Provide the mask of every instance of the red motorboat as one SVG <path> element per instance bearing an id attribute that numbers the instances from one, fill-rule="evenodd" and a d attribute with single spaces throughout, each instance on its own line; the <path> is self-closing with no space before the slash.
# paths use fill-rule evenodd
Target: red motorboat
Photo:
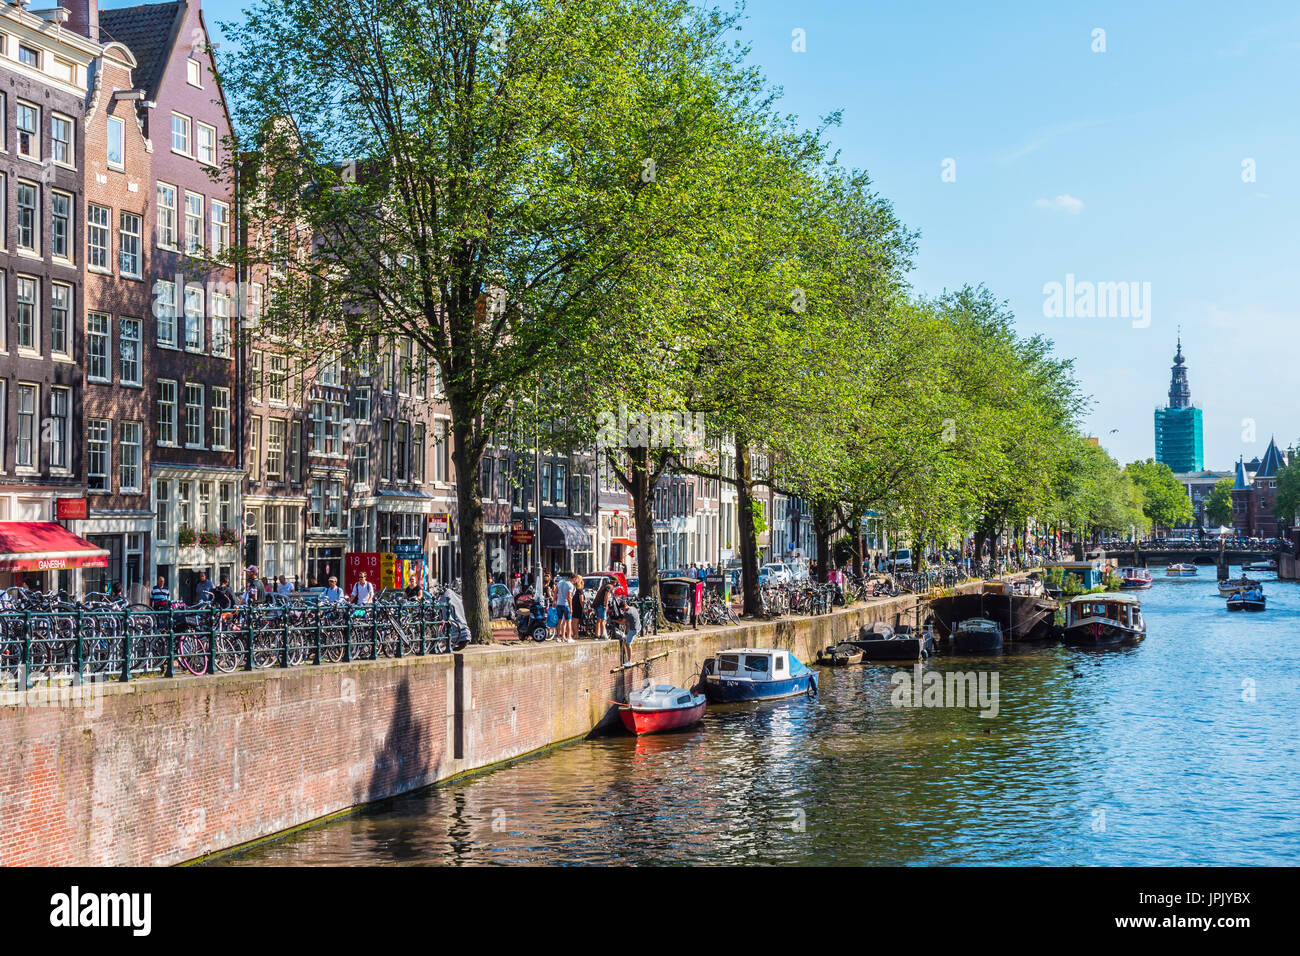
<path id="1" fill-rule="evenodd" d="M 628 694 L 628 703 L 620 706 L 620 717 L 627 730 L 638 735 L 662 732 L 687 727 L 701 720 L 708 700 L 703 694 L 693 694 L 688 690 L 667 684 L 653 685 L 648 681 L 642 689 Z"/>

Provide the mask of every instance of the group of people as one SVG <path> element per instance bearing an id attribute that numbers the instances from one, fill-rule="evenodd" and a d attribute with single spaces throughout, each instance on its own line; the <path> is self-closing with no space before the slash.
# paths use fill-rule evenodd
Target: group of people
<path id="1" fill-rule="evenodd" d="M 266 603 L 273 594 L 288 595 L 298 590 L 296 586 L 282 573 L 274 583 L 265 578 L 259 579 L 256 565 L 245 568 L 245 587 L 237 594 L 231 589 L 229 575 L 223 574 L 215 587 L 205 571 L 200 571 L 195 586 L 195 604 L 210 603 L 220 609 L 229 609 L 240 603 L 244 605 Z M 361 571 L 349 594 L 345 595 L 336 576 L 329 576 L 327 586 L 318 598 L 323 603 L 350 603 L 365 605 L 373 603 L 376 588 L 368 579 L 367 572 Z M 165 577 L 159 574 L 150 593 L 150 605 L 157 610 L 171 607 L 173 598 Z M 122 586 L 115 584 L 113 594 L 120 595 Z"/>
<path id="2" fill-rule="evenodd" d="M 585 582 L 580 574 L 571 572 L 555 575 L 546 570 L 543 574 L 540 597 L 534 593 L 534 598 L 555 609 L 557 618 L 556 639 L 563 644 L 576 642 L 580 623 L 587 612 Z M 642 628 L 638 609 L 628 602 L 626 595 L 616 594 L 613 582 L 606 579 L 591 600 L 591 609 L 595 623 L 595 639 L 604 639 L 607 635 L 607 625 L 612 619 L 623 623 L 622 641 L 630 644 Z M 516 573 L 511 590 L 515 598 L 534 592 L 522 576 Z"/>

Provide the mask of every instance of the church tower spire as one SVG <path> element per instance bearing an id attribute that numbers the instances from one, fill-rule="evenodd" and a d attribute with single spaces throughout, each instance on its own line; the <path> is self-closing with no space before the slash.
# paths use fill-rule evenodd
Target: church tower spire
<path id="1" fill-rule="evenodd" d="M 1191 397 L 1186 365 L 1181 349 L 1181 334 L 1179 333 L 1176 352 L 1171 372 L 1171 382 L 1169 392 L 1169 408 L 1187 408 L 1191 406 Z"/>

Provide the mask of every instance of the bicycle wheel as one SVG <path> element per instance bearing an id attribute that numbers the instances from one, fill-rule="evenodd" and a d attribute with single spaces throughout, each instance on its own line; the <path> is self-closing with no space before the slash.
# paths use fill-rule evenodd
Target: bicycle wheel
<path id="1" fill-rule="evenodd" d="M 214 663 L 217 671 L 224 673 L 231 673 L 238 669 L 244 657 L 242 650 L 242 643 L 230 634 L 221 633 L 216 636 L 216 646 L 214 658 Z"/>
<path id="2" fill-rule="evenodd" d="M 183 669 L 189 673 L 196 676 L 206 673 L 208 668 L 208 643 L 206 639 L 194 634 L 187 633 L 178 637 L 177 642 L 177 654 L 176 663 Z"/>

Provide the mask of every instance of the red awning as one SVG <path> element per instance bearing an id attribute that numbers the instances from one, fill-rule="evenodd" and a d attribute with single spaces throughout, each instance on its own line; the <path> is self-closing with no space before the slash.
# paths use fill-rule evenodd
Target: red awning
<path id="1" fill-rule="evenodd" d="M 108 553 L 53 522 L 0 522 L 0 571 L 41 571 L 88 567 L 108 567 Z"/>
<path id="2" fill-rule="evenodd" d="M 611 544 L 616 544 L 634 548 L 637 546 L 637 542 L 635 538 L 621 537 L 615 537 L 611 539 Z"/>

